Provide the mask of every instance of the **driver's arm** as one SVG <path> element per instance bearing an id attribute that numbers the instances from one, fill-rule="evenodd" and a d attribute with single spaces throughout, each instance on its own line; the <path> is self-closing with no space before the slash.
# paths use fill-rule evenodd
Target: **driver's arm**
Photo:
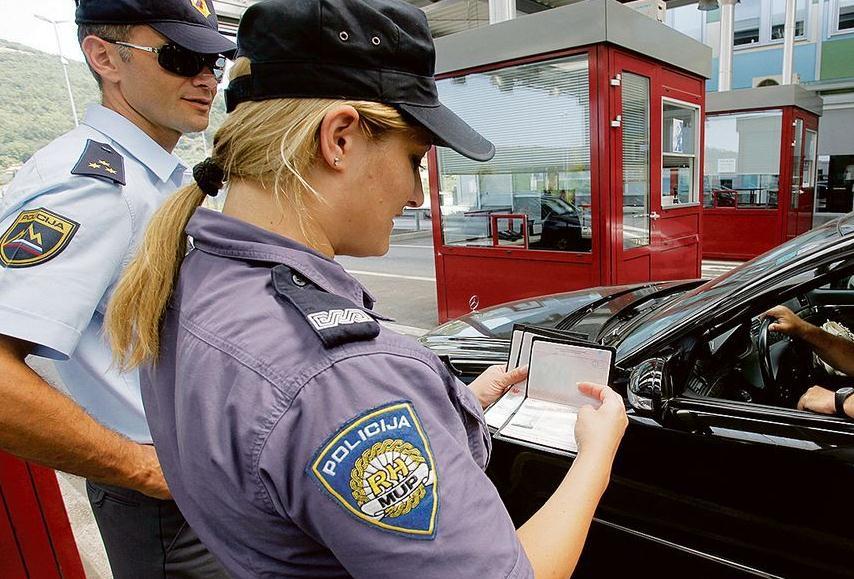
<path id="1" fill-rule="evenodd" d="M 835 392 L 821 386 L 812 386 L 800 399 L 797 406 L 798 410 L 806 410 L 819 413 L 831 415 L 836 414 L 835 397 Z M 845 401 L 843 407 L 844 412 L 848 418 L 854 418 L 854 396 L 849 396 Z"/>
<path id="2" fill-rule="evenodd" d="M 838 370 L 850 376 L 854 376 L 854 342 L 829 333 L 814 325 L 802 319 L 785 306 L 776 306 L 764 314 L 778 320 L 769 326 L 769 330 L 800 338 L 810 345 L 814 352 L 823 360 Z"/>

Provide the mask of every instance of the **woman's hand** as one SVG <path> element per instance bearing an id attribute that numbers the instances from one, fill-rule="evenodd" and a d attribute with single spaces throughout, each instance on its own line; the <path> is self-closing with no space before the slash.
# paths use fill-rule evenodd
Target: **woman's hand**
<path id="1" fill-rule="evenodd" d="M 509 371 L 505 371 L 505 365 L 493 365 L 488 368 L 468 386 L 473 391 L 481 405 L 484 409 L 497 400 L 512 386 L 526 379 L 528 375 L 528 366 L 526 365 Z"/>
<path id="2" fill-rule="evenodd" d="M 794 337 L 801 337 L 805 330 L 809 324 L 803 320 L 788 308 L 785 306 L 779 305 L 765 312 L 764 316 L 775 318 L 777 321 L 769 325 L 769 331 L 779 332 Z"/>
<path id="3" fill-rule="evenodd" d="M 589 405 L 583 406 L 579 411 L 575 429 L 576 442 L 580 452 L 595 449 L 610 457 L 614 456 L 627 426 L 628 422 L 622 397 L 608 386 L 583 382 L 578 384 L 579 391 L 588 396 L 601 401 L 601 405 L 597 410 Z"/>

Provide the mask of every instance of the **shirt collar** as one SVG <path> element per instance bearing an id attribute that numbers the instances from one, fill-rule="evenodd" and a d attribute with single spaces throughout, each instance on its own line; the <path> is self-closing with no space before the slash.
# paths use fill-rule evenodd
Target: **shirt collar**
<path id="1" fill-rule="evenodd" d="M 205 252 L 225 257 L 284 264 L 298 271 L 304 276 L 328 292 L 348 298 L 358 305 L 371 309 L 376 301 L 370 293 L 337 262 L 302 244 L 259 227 L 212 210 L 200 207 L 195 212 L 188 223 L 186 233 L 192 237 L 194 247 Z"/>
<path id="2" fill-rule="evenodd" d="M 179 167 L 182 173 L 186 167 L 177 156 L 166 151 L 141 129 L 127 118 L 112 110 L 101 105 L 93 105 L 88 107 L 83 120 L 84 124 L 102 133 L 118 144 L 155 174 L 163 182 L 167 182 Z"/>

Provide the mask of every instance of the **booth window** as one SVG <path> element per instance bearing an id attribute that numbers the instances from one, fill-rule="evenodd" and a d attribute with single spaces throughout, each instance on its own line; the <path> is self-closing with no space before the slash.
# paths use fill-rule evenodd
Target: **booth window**
<path id="1" fill-rule="evenodd" d="M 587 54 L 551 61 L 515 66 L 499 70 L 446 79 L 438 82 L 440 99 L 495 145 L 495 158 L 485 163 L 472 161 L 447 148 L 437 148 L 441 225 L 444 245 L 485 247 L 510 246 L 534 250 L 590 252 L 593 222 L 591 214 L 589 76 Z"/>
<path id="2" fill-rule="evenodd" d="M 854 31 L 854 0 L 835 0 L 834 18 L 835 32 Z"/>
<path id="3" fill-rule="evenodd" d="M 778 205 L 780 158 L 780 150 L 782 135 L 782 111 L 777 110 L 765 112 L 754 112 L 707 116 L 705 126 L 704 193 L 704 207 L 743 209 L 775 209 Z"/>
<path id="4" fill-rule="evenodd" d="M 805 132 L 804 159 L 802 181 L 802 188 L 813 188 L 814 183 L 817 149 L 817 132 L 808 128 Z"/>
<path id="5" fill-rule="evenodd" d="M 786 0 L 742 0 L 737 6 L 735 11 L 734 36 L 734 46 L 754 45 L 781 42 L 784 37 L 785 15 Z M 808 0 L 796 0 L 795 29 L 795 38 L 804 39 L 806 35 L 806 21 L 808 10 Z M 850 0 L 838 0 L 843 3 Z"/>
<path id="6" fill-rule="evenodd" d="M 622 81 L 622 152 L 623 174 L 623 249 L 650 245 L 649 215 L 650 211 L 650 114 L 649 106 L 650 96 L 649 79 L 630 73 L 624 73 Z"/>
<path id="7" fill-rule="evenodd" d="M 795 119 L 794 126 L 794 138 L 792 146 L 792 159 L 791 200 L 790 209 L 798 209 L 799 205 L 799 196 L 802 185 L 801 181 L 802 177 L 803 161 L 803 142 L 802 138 L 803 130 L 803 119 Z"/>
<path id="8" fill-rule="evenodd" d="M 698 203 L 697 178 L 697 152 L 699 148 L 699 135 L 697 129 L 700 108 L 664 99 L 662 119 L 662 208 L 685 204 Z"/>

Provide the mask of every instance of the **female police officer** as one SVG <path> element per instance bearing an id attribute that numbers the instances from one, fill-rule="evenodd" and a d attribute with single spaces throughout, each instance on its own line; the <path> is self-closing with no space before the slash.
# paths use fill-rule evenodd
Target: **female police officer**
<path id="1" fill-rule="evenodd" d="M 417 166 L 431 144 L 448 146 L 471 158 L 484 161 L 493 155 L 493 146 L 438 103 L 433 75 L 433 45 L 424 13 L 399 0 L 270 0 L 252 5 L 241 20 L 238 37 L 239 55 L 226 96 L 230 114 L 216 135 L 213 157 L 195 168 L 196 185 L 181 190 L 153 219 L 143 248 L 126 273 L 109 311 L 109 329 L 124 366 L 152 363 L 143 373 L 143 395 L 152 434 L 172 495 L 199 536 L 234 576 L 520 577 L 569 575 L 575 565 L 627 420 L 620 397 L 605 386 L 584 385 L 586 392 L 603 400 L 600 409 L 584 408 L 577 422 L 578 458 L 553 497 L 517 532 L 484 471 L 491 443 L 480 410 L 519 377 L 491 369 L 469 388 L 454 379 L 432 353 L 378 325 L 372 297 L 332 259 L 336 255 L 380 255 L 386 253 L 394 215 L 423 201 Z M 228 197 L 223 214 L 197 208 L 207 194 L 214 194 L 228 181 Z M 193 250 L 185 257 L 185 231 L 193 239 Z"/>

